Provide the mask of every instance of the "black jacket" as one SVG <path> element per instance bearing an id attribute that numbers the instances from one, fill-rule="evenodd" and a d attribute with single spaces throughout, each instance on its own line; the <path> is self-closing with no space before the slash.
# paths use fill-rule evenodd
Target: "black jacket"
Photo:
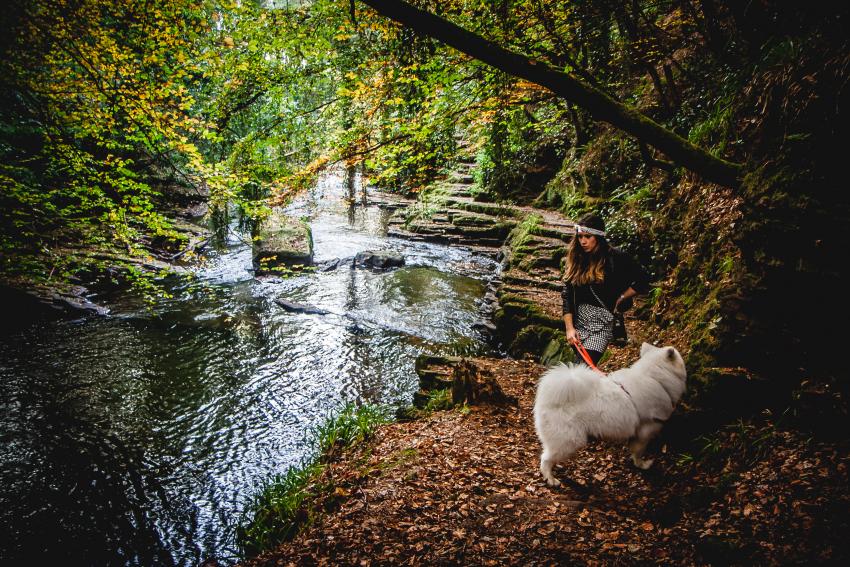
<path id="1" fill-rule="evenodd" d="M 630 287 L 640 294 L 648 293 L 649 289 L 648 276 L 644 269 L 627 254 L 616 248 L 610 247 L 608 258 L 604 267 L 604 279 L 603 283 L 574 285 L 570 283 L 566 283 L 562 291 L 563 314 L 574 313 L 578 304 L 600 305 L 592 293 L 589 286 L 593 285 L 593 290 L 608 310 L 613 310 L 619 296 Z"/>

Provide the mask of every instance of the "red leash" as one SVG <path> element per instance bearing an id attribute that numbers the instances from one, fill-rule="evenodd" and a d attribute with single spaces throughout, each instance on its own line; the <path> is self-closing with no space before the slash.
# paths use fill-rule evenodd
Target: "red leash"
<path id="1" fill-rule="evenodd" d="M 576 348 L 582 358 L 588 366 L 597 372 L 604 376 L 608 376 L 598 368 L 593 362 L 588 352 L 580 341 L 577 337 L 578 344 Z M 631 399 L 631 395 L 621 383 L 611 380 L 615 383 L 625 392 L 627 396 Z"/>
<path id="2" fill-rule="evenodd" d="M 600 370 L 593 362 L 588 352 L 583 345 L 578 337 L 577 338 L 578 343 L 576 346 L 577 351 L 586 364 L 592 369 L 598 372 L 604 376 L 606 374 Z"/>

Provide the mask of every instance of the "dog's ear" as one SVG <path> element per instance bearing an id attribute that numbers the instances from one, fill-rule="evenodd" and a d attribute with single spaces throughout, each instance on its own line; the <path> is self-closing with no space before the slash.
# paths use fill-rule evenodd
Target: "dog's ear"
<path id="1" fill-rule="evenodd" d="M 656 348 L 656 347 L 646 342 L 643 342 L 641 346 L 640 353 L 641 358 L 643 356 L 648 352 Z"/>

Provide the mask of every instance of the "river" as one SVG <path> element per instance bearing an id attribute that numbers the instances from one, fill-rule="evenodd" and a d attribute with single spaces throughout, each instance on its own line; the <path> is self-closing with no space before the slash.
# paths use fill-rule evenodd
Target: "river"
<path id="1" fill-rule="evenodd" d="M 5 565 L 41 562 L 76 565 L 195 565 L 213 559 L 229 565 L 238 559 L 232 530 L 252 493 L 266 479 L 312 456 L 311 430 L 347 403 L 369 402 L 399 407 L 408 404 L 418 385 L 413 362 L 421 353 L 476 354 L 490 351 L 474 330 L 487 281 L 499 269 L 492 259 L 467 250 L 385 237 L 388 211 L 347 201 L 340 176 L 328 175 L 292 207 L 292 212 L 307 217 L 313 230 L 316 262 L 348 257 L 364 250 L 391 249 L 406 257 L 405 267 L 384 273 L 346 267 L 283 279 L 255 279 L 251 270 L 251 252 L 244 236 L 233 230 L 224 246 L 210 252 L 193 280 L 169 283 L 172 296 L 147 309 L 132 296 L 110 298 L 111 316 L 35 324 L 0 339 L 0 530 L 0 559 Z M 286 312 L 274 302 L 280 298 L 322 308 L 331 314 L 313 315 Z"/>

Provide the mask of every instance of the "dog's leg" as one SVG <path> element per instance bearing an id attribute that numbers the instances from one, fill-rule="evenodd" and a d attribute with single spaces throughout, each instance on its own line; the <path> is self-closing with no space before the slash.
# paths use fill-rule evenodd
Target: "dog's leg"
<path id="1" fill-rule="evenodd" d="M 550 453 L 544 450 L 541 456 L 540 470 L 548 485 L 554 487 L 560 486 L 560 482 L 553 476 L 552 471 L 553 467 L 556 462 L 552 457 L 553 457 Z"/>
<path id="2" fill-rule="evenodd" d="M 644 459 L 643 456 L 646 448 L 649 443 L 661 430 L 662 424 L 655 422 L 640 424 L 635 436 L 629 442 L 629 447 L 632 455 L 632 459 L 635 466 L 643 470 L 649 469 L 655 461 L 652 459 Z"/>

